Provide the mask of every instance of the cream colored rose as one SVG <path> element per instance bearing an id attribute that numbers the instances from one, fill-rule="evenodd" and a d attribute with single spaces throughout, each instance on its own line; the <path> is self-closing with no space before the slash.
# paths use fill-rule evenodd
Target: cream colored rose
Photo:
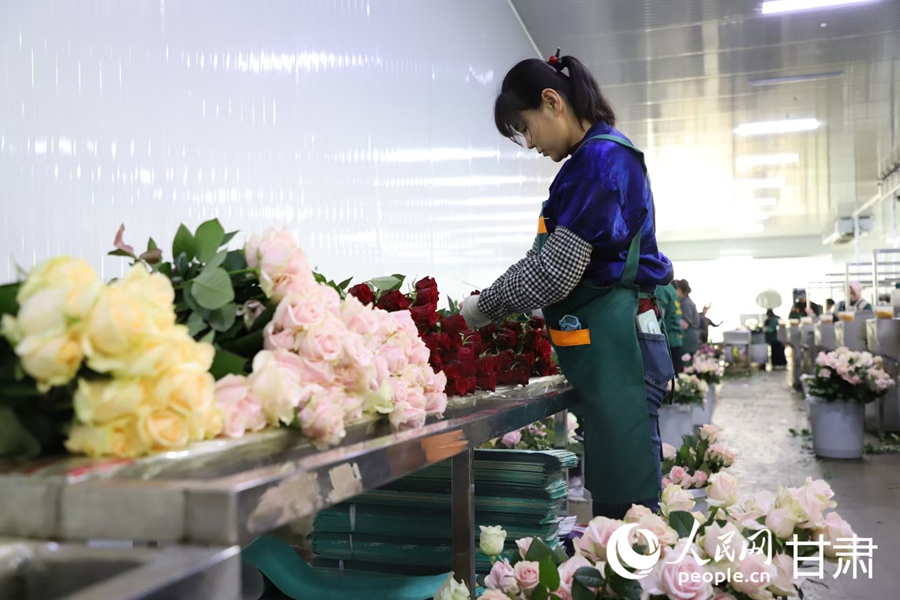
<path id="1" fill-rule="evenodd" d="M 49 289 L 62 290 L 62 307 L 65 315 L 73 319 L 84 319 L 90 311 L 101 285 L 96 272 L 86 261 L 67 257 L 58 257 L 45 262 L 33 268 L 16 297 L 20 306 L 24 306 L 35 296 Z"/>
<path id="2" fill-rule="evenodd" d="M 215 438 L 223 432 L 225 425 L 225 417 L 223 411 L 217 406 L 210 406 L 207 410 L 193 413 L 187 417 L 190 441 L 200 441 Z"/>
<path id="3" fill-rule="evenodd" d="M 15 348 L 15 352 L 20 358 L 23 369 L 37 381 L 37 388 L 44 393 L 52 387 L 66 385 L 73 379 L 80 367 L 84 357 L 76 335 L 69 333 L 54 336 L 29 336 L 25 338 Z"/>
<path id="4" fill-rule="evenodd" d="M 113 456 L 123 458 L 131 458 L 139 456 L 147 452 L 148 448 L 138 432 L 135 418 L 122 418 L 103 425 L 94 426 L 78 424 L 74 426 L 65 445 L 70 452 L 84 454 L 94 457 L 107 456 Z"/>
<path id="5" fill-rule="evenodd" d="M 679 486 L 674 484 L 666 487 L 662 494 L 660 506 L 663 515 L 667 516 L 674 512 L 678 511 L 691 512 L 695 505 L 695 502 L 691 493 Z"/>
<path id="6" fill-rule="evenodd" d="M 710 476 L 707 491 L 709 506 L 727 508 L 735 504 L 738 499 L 738 493 L 739 483 L 737 479 L 728 473 L 720 472 Z"/>
<path id="7" fill-rule="evenodd" d="M 137 379 L 115 380 L 91 380 L 80 379 L 74 397 L 74 404 L 75 412 L 79 422 L 89 425 L 104 424 L 125 417 L 132 417 L 136 415 L 146 396 L 146 389 L 145 382 Z"/>
<path id="8" fill-rule="evenodd" d="M 155 399 L 160 405 L 168 407 L 186 417 L 190 417 L 194 413 L 204 413 L 214 404 L 215 379 L 201 364 L 189 362 L 171 369 L 163 374 L 156 382 L 154 388 Z"/>
<path id="9" fill-rule="evenodd" d="M 139 418 L 138 431 L 144 443 L 153 450 L 163 450 L 179 448 L 185 446 L 190 438 L 190 431 L 189 424 L 183 416 L 171 409 L 158 409 L 149 412 Z"/>
<path id="10" fill-rule="evenodd" d="M 676 544 L 679 538 L 678 534 L 664 519 L 657 515 L 653 514 L 649 514 L 642 517 L 638 523 L 638 528 L 646 529 L 655 534 L 661 546 L 672 546 Z M 636 529 L 633 534 L 637 535 Z"/>
<path id="11" fill-rule="evenodd" d="M 150 275 L 141 266 L 137 266 L 128 273 L 126 278 L 102 289 L 87 321 L 85 341 L 85 351 L 91 368 L 101 373 L 125 371 L 140 356 L 159 346 L 161 338 L 165 338 L 171 331 L 175 322 L 175 314 L 173 304 L 164 302 L 174 294 L 168 279 L 158 274 Z"/>
<path id="12" fill-rule="evenodd" d="M 144 340 L 128 361 L 124 361 L 117 373 L 124 376 L 141 376 L 158 377 L 170 368 L 188 363 L 194 363 L 207 370 L 211 367 L 215 354 L 215 350 L 212 344 L 197 342 L 190 336 L 186 327 L 177 324 L 165 334 L 155 335 Z"/>
<path id="13" fill-rule="evenodd" d="M 854 533 L 851 526 L 835 512 L 831 512 L 824 518 L 824 526 L 820 529 L 813 530 L 812 538 L 826 541 L 830 544 L 825 547 L 825 555 L 830 558 L 837 558 L 837 547 L 850 542 L 840 542 L 837 540 L 848 540 L 854 537 Z"/>

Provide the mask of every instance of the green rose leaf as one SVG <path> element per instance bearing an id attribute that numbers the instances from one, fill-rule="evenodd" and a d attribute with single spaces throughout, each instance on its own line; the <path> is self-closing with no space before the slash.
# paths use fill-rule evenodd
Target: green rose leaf
<path id="1" fill-rule="evenodd" d="M 263 347 L 264 339 L 262 330 L 260 329 L 249 334 L 228 342 L 222 346 L 230 352 L 246 357 L 254 357 Z"/>
<path id="2" fill-rule="evenodd" d="M 7 314 L 16 315 L 19 309 L 19 305 L 16 298 L 22 284 L 17 282 L 3 285 L 0 285 L 0 314 Z"/>
<path id="3" fill-rule="evenodd" d="M 247 359 L 229 352 L 220 348 L 216 348 L 216 352 L 210 372 L 217 381 L 229 374 L 242 374 L 247 363 Z"/>
<path id="4" fill-rule="evenodd" d="M 574 580 L 587 588 L 598 588 L 604 585 L 604 578 L 598 569 L 590 567 L 582 567 L 577 570 L 574 575 Z"/>
<path id="5" fill-rule="evenodd" d="M 158 249 L 158 246 L 151 236 L 148 241 L 148 251 Z"/>
<path id="6" fill-rule="evenodd" d="M 138 258 L 143 261 L 151 265 L 157 264 L 161 262 L 162 258 L 162 252 L 159 248 L 155 249 L 148 250 L 140 255 Z"/>
<path id="7" fill-rule="evenodd" d="M 239 231 L 234 231 L 225 234 L 220 244 L 220 247 L 225 246 L 235 237 L 238 232 Z"/>
<path id="8" fill-rule="evenodd" d="M 243 250 L 236 250 L 227 252 L 226 258 L 222 265 L 225 270 L 230 272 L 242 270 L 247 268 L 246 258 Z"/>
<path id="9" fill-rule="evenodd" d="M 597 596 L 586 587 L 580 582 L 576 580 L 573 584 L 572 590 L 572 594 L 573 600 L 595 600 Z"/>
<path id="10" fill-rule="evenodd" d="M 108 256 L 126 257 L 131 258 L 135 258 L 134 254 L 121 249 L 117 249 L 107 253 Z"/>
<path id="11" fill-rule="evenodd" d="M 542 540 L 538 538 L 534 538 L 526 555 L 525 560 L 531 562 L 539 562 L 546 557 L 553 557 L 553 550 Z"/>
<path id="12" fill-rule="evenodd" d="M 212 344 L 214 342 L 215 338 L 216 331 L 211 329 L 211 330 L 197 341 L 204 343 L 208 343 Z"/>
<path id="13" fill-rule="evenodd" d="M 566 553 L 565 548 L 560 544 L 555 547 L 553 551 L 554 559 L 557 565 L 560 565 L 567 561 L 569 557 Z"/>
<path id="14" fill-rule="evenodd" d="M 680 538 L 686 538 L 690 536 L 695 520 L 694 516 L 690 513 L 685 511 L 675 511 L 669 514 L 669 524 L 678 534 Z"/>
<path id="15" fill-rule="evenodd" d="M 402 279 L 392 276 L 373 278 L 370 283 L 379 291 L 392 291 L 398 289 L 402 286 Z"/>
<path id="16" fill-rule="evenodd" d="M 233 325 L 235 321 L 237 307 L 232 301 L 222 307 L 211 312 L 209 319 L 210 326 L 217 331 L 224 332 L 230 329 Z"/>
<path id="17" fill-rule="evenodd" d="M 223 250 L 214 255 L 207 263 L 204 267 L 203 271 L 211 270 L 219 267 L 223 265 L 228 255 L 227 251 Z"/>
<path id="18" fill-rule="evenodd" d="M 611 588 L 618 598 L 622 600 L 641 600 L 642 593 L 643 591 L 639 581 L 625 579 L 617 575 L 608 579 Z"/>
<path id="19" fill-rule="evenodd" d="M 323 275 L 317 272 L 313 273 L 315 279 L 318 283 L 323 284 L 327 282 L 327 278 Z"/>
<path id="20" fill-rule="evenodd" d="M 192 296 L 201 307 L 211 310 L 215 310 L 221 308 L 234 300 L 235 295 L 228 273 L 219 267 L 208 271 L 204 270 L 192 283 L 191 290 Z"/>
<path id="21" fill-rule="evenodd" d="M 554 591 L 558 589 L 560 584 L 560 578 L 556 563 L 552 556 L 546 556 L 539 562 L 539 580 L 541 585 L 545 587 L 549 591 Z"/>
<path id="22" fill-rule="evenodd" d="M 196 255 L 196 249 L 194 236 L 191 233 L 182 223 L 176 233 L 173 243 L 173 255 L 176 259 L 180 258 L 180 254 L 184 254 L 188 262 L 192 260 Z"/>
<path id="23" fill-rule="evenodd" d="M 20 422 L 15 412 L 8 408 L 0 407 L 0 457 L 9 458 L 33 458 L 40 455 L 41 447 L 37 439 Z"/>
<path id="24" fill-rule="evenodd" d="M 531 600 L 549 600 L 549 594 L 546 588 L 542 585 L 538 585 L 533 591 L 531 596 Z"/>
<path id="25" fill-rule="evenodd" d="M 224 229 L 216 218 L 202 223 L 197 229 L 195 236 L 196 257 L 202 262 L 208 262 L 216 253 L 221 245 L 225 235 Z"/>
<path id="26" fill-rule="evenodd" d="M 192 312 L 186 323 L 190 336 L 193 337 L 207 328 L 207 324 L 203 317 L 196 312 Z"/>
<path id="27" fill-rule="evenodd" d="M 351 277 L 342 282 L 338 284 L 339 291 L 344 291 L 349 285 L 352 282 L 353 278 Z"/>

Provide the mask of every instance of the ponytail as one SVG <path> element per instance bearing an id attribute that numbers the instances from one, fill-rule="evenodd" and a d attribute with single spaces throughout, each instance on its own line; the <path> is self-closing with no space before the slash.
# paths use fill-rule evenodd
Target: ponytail
<path id="1" fill-rule="evenodd" d="M 616 117 L 614 108 L 602 93 L 599 84 L 582 62 L 570 55 L 545 61 L 540 59 L 528 59 L 520 62 L 511 69 L 503 80 L 500 93 L 496 99 L 494 113 L 496 127 L 501 134 L 515 140 L 524 126 L 520 112 L 539 109 L 542 103 L 542 94 L 545 89 L 552 89 L 564 97 L 578 120 L 615 126 Z"/>

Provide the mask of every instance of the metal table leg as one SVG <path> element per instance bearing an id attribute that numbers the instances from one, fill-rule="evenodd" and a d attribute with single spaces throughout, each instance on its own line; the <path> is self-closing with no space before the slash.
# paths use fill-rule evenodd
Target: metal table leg
<path id="1" fill-rule="evenodd" d="M 470 447 L 451 458 L 452 528 L 453 568 L 456 578 L 466 583 L 471 593 L 471 599 L 475 600 L 475 524 L 474 501 L 474 449 Z"/>

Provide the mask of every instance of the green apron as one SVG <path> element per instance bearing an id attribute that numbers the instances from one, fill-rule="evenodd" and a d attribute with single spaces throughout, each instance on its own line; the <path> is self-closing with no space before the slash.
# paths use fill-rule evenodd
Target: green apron
<path id="1" fill-rule="evenodd" d="M 641 234 L 640 228 L 630 246 L 621 282 L 608 287 L 598 287 L 582 281 L 564 300 L 542 309 L 563 372 L 582 399 L 577 411 L 583 419 L 585 434 L 585 484 L 596 502 L 604 504 L 625 504 L 658 498 L 661 484 L 657 471 L 657 460 L 651 440 L 645 381 L 635 322 L 641 293 L 635 282 L 640 256 Z M 583 328 L 577 331 L 559 331 L 559 322 L 566 315 L 575 315 Z M 643 159 L 643 154 L 624 139 L 615 136 L 599 135 L 585 140 L 605 139 L 630 148 Z M 548 236 L 542 210 L 538 226 L 537 246 L 540 253 Z"/>

